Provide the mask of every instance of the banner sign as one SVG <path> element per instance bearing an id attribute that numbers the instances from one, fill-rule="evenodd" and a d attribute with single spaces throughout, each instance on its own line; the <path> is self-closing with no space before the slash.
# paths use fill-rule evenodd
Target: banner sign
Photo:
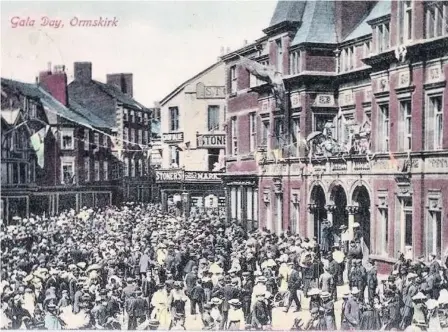
<path id="1" fill-rule="evenodd" d="M 225 148 L 226 146 L 226 135 L 224 134 L 203 134 L 199 135 L 198 133 L 197 138 L 197 147 L 200 148 Z"/>
<path id="2" fill-rule="evenodd" d="M 224 99 L 226 94 L 225 86 L 206 86 L 201 82 L 199 82 L 196 86 L 196 98 L 199 99 Z"/>
<path id="3" fill-rule="evenodd" d="M 167 142 L 182 142 L 184 139 L 184 133 L 182 132 L 175 132 L 173 133 L 163 133 L 162 136 L 162 141 Z"/>
<path id="4" fill-rule="evenodd" d="M 156 183 L 165 182 L 199 182 L 220 182 L 221 180 L 220 175 L 223 174 L 218 172 L 198 171 L 194 171 L 172 170 L 156 170 Z"/>

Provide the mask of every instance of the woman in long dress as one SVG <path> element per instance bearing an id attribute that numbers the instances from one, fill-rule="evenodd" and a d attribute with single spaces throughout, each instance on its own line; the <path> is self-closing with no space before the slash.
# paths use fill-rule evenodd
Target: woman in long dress
<path id="1" fill-rule="evenodd" d="M 235 331 L 238 330 L 244 330 L 245 328 L 245 320 L 243 311 L 241 307 L 241 302 L 237 299 L 233 299 L 229 301 L 230 307 L 228 313 L 227 330 Z"/>
<path id="2" fill-rule="evenodd" d="M 159 329 L 168 329 L 170 325 L 171 321 L 169 310 L 168 294 L 163 284 L 159 284 L 158 289 L 153 295 L 151 300 L 151 304 L 154 308 L 151 314 L 151 319 L 156 319 L 159 323 Z"/>
<path id="3" fill-rule="evenodd" d="M 219 328 L 223 319 L 222 312 L 221 314 L 220 306 L 222 302 L 223 301 L 218 298 L 213 298 L 211 301 L 211 305 L 212 307 L 210 311 L 210 315 L 214 322 L 214 328 L 215 330 L 219 330 Z"/>
<path id="4" fill-rule="evenodd" d="M 184 320 L 185 314 L 185 306 L 187 298 L 183 289 L 182 288 L 182 282 L 175 282 L 174 287 L 170 294 L 169 299 L 170 308 L 172 317 L 172 321 L 171 323 L 172 327 L 179 325 L 179 320 Z"/>

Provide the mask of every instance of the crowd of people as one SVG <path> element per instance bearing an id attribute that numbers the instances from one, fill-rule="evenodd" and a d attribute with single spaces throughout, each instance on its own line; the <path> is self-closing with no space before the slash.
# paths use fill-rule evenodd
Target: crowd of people
<path id="1" fill-rule="evenodd" d="M 1 329 L 163 329 L 184 330 L 187 316 L 205 330 L 253 330 L 286 329 L 273 314 L 274 307 L 280 307 L 287 313 L 294 309 L 295 320 L 291 330 L 395 330 L 448 328 L 448 290 L 447 259 L 433 256 L 412 261 L 401 255 L 389 276 L 379 279 L 375 263 L 363 255 L 362 232 L 356 224 L 351 239 L 346 236 L 346 227 L 341 227 L 338 241 L 319 241 L 288 232 L 277 235 L 264 229 L 247 233 L 239 223 L 230 222 L 218 214 L 195 213 L 184 219 L 161 211 L 160 206 L 152 204 L 128 204 L 123 206 L 65 211 L 57 216 L 32 216 L 28 219 L 16 218 L 14 225 L 2 223 L 0 236 L 2 249 L 1 284 Z M 335 311 L 336 301 L 342 308 Z"/>

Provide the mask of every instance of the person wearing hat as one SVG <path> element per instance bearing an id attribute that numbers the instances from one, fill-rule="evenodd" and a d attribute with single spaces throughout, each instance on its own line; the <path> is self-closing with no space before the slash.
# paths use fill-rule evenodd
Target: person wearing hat
<path id="1" fill-rule="evenodd" d="M 343 301 L 341 307 L 341 317 L 340 322 L 341 320 L 340 329 L 340 330 L 345 331 L 351 330 L 350 329 L 351 327 L 348 321 L 345 317 L 344 313 L 345 311 L 345 307 L 350 296 L 350 294 L 349 292 L 345 292 L 342 296 Z"/>
<path id="2" fill-rule="evenodd" d="M 245 319 L 247 321 L 248 321 L 251 310 L 251 306 L 253 290 L 254 286 L 252 278 L 250 276 L 250 272 L 246 271 L 242 273 L 242 278 L 241 293 L 242 309 L 244 313 Z"/>
<path id="3" fill-rule="evenodd" d="M 201 319 L 203 324 L 203 330 L 213 330 L 215 329 L 215 325 L 214 320 L 211 316 L 210 312 L 212 308 L 212 305 L 209 303 L 205 303 L 203 306 L 203 311 L 201 315 Z"/>
<path id="4" fill-rule="evenodd" d="M 325 323 L 325 329 L 329 331 L 336 330 L 335 316 L 334 307 L 334 303 L 332 299 L 332 295 L 331 293 L 327 291 L 323 291 L 320 296 L 321 300 L 321 307 L 322 311 L 323 319 Z"/>
<path id="5" fill-rule="evenodd" d="M 348 299 L 345 305 L 344 310 L 344 317 L 350 330 L 355 329 L 355 330 L 358 328 L 360 320 L 360 307 L 359 294 L 359 290 L 357 287 L 353 287 L 351 291 L 351 295 Z"/>
<path id="6" fill-rule="evenodd" d="M 331 224 L 328 220 L 324 219 L 323 221 L 322 219 L 321 236 L 321 241 L 320 246 L 321 244 L 321 249 L 325 255 L 329 252 L 333 242 L 333 229 Z"/>
<path id="7" fill-rule="evenodd" d="M 302 282 L 299 271 L 298 270 L 296 264 L 292 264 L 291 271 L 289 277 L 288 283 L 288 287 L 290 294 L 288 303 L 284 311 L 286 313 L 288 312 L 290 308 L 293 301 L 295 304 L 295 312 L 297 312 L 301 310 L 301 303 L 298 297 L 298 291 L 300 290 Z"/>
<path id="8" fill-rule="evenodd" d="M 411 272 L 408 276 L 408 280 L 409 284 L 407 288 L 403 290 L 403 298 L 402 319 L 400 324 L 400 328 L 404 330 L 412 323 L 413 309 L 414 305 L 413 298 L 418 292 L 418 288 L 416 282 L 417 275 Z"/>
<path id="9" fill-rule="evenodd" d="M 269 314 L 267 306 L 265 300 L 265 292 L 261 292 L 259 291 L 255 294 L 256 298 L 252 315 L 252 321 L 251 323 L 253 327 L 257 330 L 261 330 L 263 329 L 271 323 L 269 319 Z"/>
<path id="10" fill-rule="evenodd" d="M 230 308 L 228 312 L 228 322 L 225 327 L 228 330 L 236 331 L 237 330 L 244 330 L 245 324 L 245 317 L 243 312 L 241 308 L 241 304 L 243 304 L 238 300 L 240 299 L 230 299 L 229 302 Z"/>
<path id="11" fill-rule="evenodd" d="M 202 280 L 198 278 L 197 280 L 196 278 L 196 283 L 191 289 L 189 293 L 190 305 L 190 314 L 192 315 L 196 315 L 196 307 L 200 308 L 199 309 L 199 313 L 202 314 L 203 310 L 203 306 L 206 299 L 205 291 L 202 285 Z"/>
<path id="12" fill-rule="evenodd" d="M 221 308 L 222 300 L 218 298 L 214 297 L 216 298 L 212 298 L 210 303 L 211 305 L 210 315 L 213 320 L 215 329 L 220 329 L 221 323 L 223 318 L 222 315 Z"/>
<path id="13" fill-rule="evenodd" d="M 149 319 L 148 324 L 148 329 L 151 330 L 157 330 L 160 324 L 159 321 L 158 321 L 154 319 Z"/>
<path id="14" fill-rule="evenodd" d="M 169 305 L 168 300 L 168 294 L 164 284 L 157 284 L 157 290 L 152 297 L 151 302 L 153 309 L 151 313 L 151 319 L 155 319 L 159 321 L 161 328 L 168 328 L 170 324 Z"/>
<path id="15" fill-rule="evenodd" d="M 360 320 L 359 329 L 362 330 L 380 330 L 382 326 L 380 319 L 379 313 L 375 309 L 373 305 L 373 301 L 371 302 L 367 302 L 363 307 Z"/>
<path id="16" fill-rule="evenodd" d="M 58 317 L 56 304 L 51 303 L 47 305 L 45 319 L 45 323 L 44 325 L 46 330 L 62 330 L 62 327 L 65 325 L 62 320 Z"/>
<path id="17" fill-rule="evenodd" d="M 330 274 L 328 270 L 328 266 L 324 268 L 324 273 L 319 277 L 319 281 L 318 283 L 319 287 L 322 292 L 329 292 L 329 293 L 334 295 L 336 286 L 335 281 L 332 274 Z"/>
<path id="18" fill-rule="evenodd" d="M 378 286 L 377 269 L 375 263 L 376 262 L 370 261 L 371 268 L 367 271 L 366 276 L 366 283 L 368 294 L 368 301 L 372 303 L 375 295 L 376 295 Z"/>
<path id="19" fill-rule="evenodd" d="M 412 297 L 413 303 L 413 310 L 412 323 L 414 323 L 420 321 L 426 321 L 427 317 L 427 310 L 428 310 L 425 303 L 427 300 L 427 298 L 423 293 L 419 292 L 414 296 Z"/>
<path id="20" fill-rule="evenodd" d="M 304 326 L 303 330 L 313 330 L 318 331 L 323 330 L 326 328 L 321 324 L 323 320 L 321 320 L 319 308 L 312 308 L 310 311 L 311 316 L 308 321 L 304 324 Z"/>
<path id="21" fill-rule="evenodd" d="M 172 326 L 174 326 L 177 322 L 176 320 L 182 316 L 185 317 L 185 306 L 187 299 L 187 298 L 183 290 L 183 283 L 180 281 L 176 281 L 174 284 L 174 288 L 171 292 L 169 298 L 171 302 L 170 301 L 170 306 L 172 317 Z"/>
<path id="22" fill-rule="evenodd" d="M 320 290 L 317 288 L 312 288 L 308 293 L 308 294 L 310 298 L 308 307 L 311 312 L 312 307 L 313 308 L 320 308 L 321 304 L 320 295 Z"/>

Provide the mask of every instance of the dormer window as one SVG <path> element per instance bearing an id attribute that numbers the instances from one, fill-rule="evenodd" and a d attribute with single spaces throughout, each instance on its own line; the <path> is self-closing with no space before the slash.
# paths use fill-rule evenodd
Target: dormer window
<path id="1" fill-rule="evenodd" d="M 280 39 L 278 39 L 275 41 L 276 45 L 276 70 L 281 73 L 283 73 L 283 51 L 282 40 Z"/>
<path id="2" fill-rule="evenodd" d="M 425 15 L 426 21 L 425 38 L 432 38 L 439 37 L 448 33 L 448 29 L 446 26 L 448 15 L 447 11 L 448 9 L 448 5 L 445 3 L 436 1 L 432 3 L 425 3 Z"/>
<path id="3" fill-rule="evenodd" d="M 74 136 L 73 129 L 63 129 L 62 132 L 61 149 L 64 150 L 73 150 L 74 148 Z"/>
<path id="4" fill-rule="evenodd" d="M 377 53 L 380 53 L 385 51 L 389 49 L 390 45 L 390 42 L 389 23 L 384 23 L 380 24 L 375 27 L 376 31 L 376 49 Z"/>

